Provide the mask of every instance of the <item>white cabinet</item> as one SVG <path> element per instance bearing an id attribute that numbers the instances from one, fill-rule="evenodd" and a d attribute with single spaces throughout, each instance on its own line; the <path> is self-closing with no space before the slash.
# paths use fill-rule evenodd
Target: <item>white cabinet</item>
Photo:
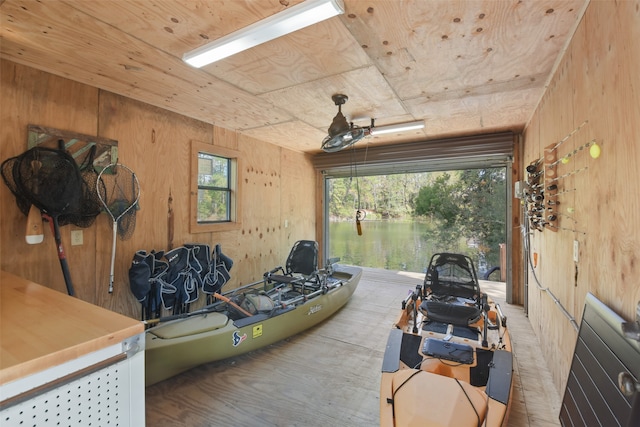
<path id="1" fill-rule="evenodd" d="M 142 323 L 2 272 L 0 319 L 0 425 L 4 427 L 33 426 L 41 427 L 54 426 L 100 426 L 139 427 L 145 425 L 144 375 L 144 328 Z M 41 316 L 41 322 L 33 323 L 34 317 Z M 55 320 L 50 316 L 63 316 Z M 39 313 L 27 313 L 34 310 Z M 20 309 L 15 306 L 25 305 Z"/>

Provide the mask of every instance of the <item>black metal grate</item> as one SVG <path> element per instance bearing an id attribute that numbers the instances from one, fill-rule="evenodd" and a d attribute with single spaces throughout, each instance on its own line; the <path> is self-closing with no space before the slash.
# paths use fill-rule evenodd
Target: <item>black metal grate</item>
<path id="1" fill-rule="evenodd" d="M 622 372 L 628 372 L 637 382 L 640 377 L 640 343 L 627 338 L 622 334 L 620 325 L 624 320 L 617 315 L 592 295 L 588 294 L 583 317 L 560 412 L 560 421 L 563 426 L 619 426 L 626 427 L 639 425 L 631 419 L 632 399 L 623 395 L 618 386 L 618 375 Z"/>

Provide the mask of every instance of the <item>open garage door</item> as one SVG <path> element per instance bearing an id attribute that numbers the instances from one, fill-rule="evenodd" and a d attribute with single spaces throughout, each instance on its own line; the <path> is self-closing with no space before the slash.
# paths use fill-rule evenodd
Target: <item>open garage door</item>
<path id="1" fill-rule="evenodd" d="M 358 148 L 351 148 L 335 153 L 322 153 L 315 156 L 313 161 L 316 169 L 322 172 L 324 179 L 324 187 L 323 238 L 324 242 L 323 247 L 325 260 L 329 255 L 330 240 L 329 231 L 329 184 L 330 179 L 357 176 L 386 175 L 395 174 L 494 168 L 506 168 L 507 191 L 506 200 L 505 225 L 511 224 L 512 200 L 512 190 L 513 186 L 511 173 L 515 144 L 518 136 L 510 132 L 503 133 L 433 140 L 382 146 L 368 145 L 366 139 L 358 144 Z M 507 244 L 506 251 L 507 302 L 512 300 L 512 280 L 511 261 L 512 251 L 508 242 L 512 242 L 512 227 L 506 226 L 505 232 Z"/>
<path id="2" fill-rule="evenodd" d="M 359 148 L 349 149 L 334 153 L 322 153 L 315 156 L 313 160 L 315 168 L 322 171 L 326 177 L 343 177 L 351 175 L 355 164 L 359 175 L 373 175 L 470 169 L 507 166 L 512 161 L 514 149 L 515 135 L 510 132 L 504 133 L 433 140 L 382 146 L 368 145 L 366 139 L 359 143 Z"/>

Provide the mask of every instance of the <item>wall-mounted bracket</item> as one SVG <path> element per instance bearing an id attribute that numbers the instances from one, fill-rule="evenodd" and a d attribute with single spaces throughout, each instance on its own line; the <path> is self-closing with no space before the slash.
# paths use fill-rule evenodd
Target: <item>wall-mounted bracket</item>
<path id="1" fill-rule="evenodd" d="M 631 322 L 624 322 L 621 324 L 622 330 L 625 336 L 640 342 L 640 302 L 638 302 L 636 313 L 636 320 Z"/>
<path id="2" fill-rule="evenodd" d="M 556 232 L 558 231 L 558 212 L 556 211 L 558 203 L 557 198 L 557 193 L 558 187 L 556 182 L 557 178 L 557 146 L 553 144 L 544 148 L 544 162 L 543 166 L 544 170 L 544 182 L 545 198 L 543 202 L 548 209 L 545 220 L 546 229 Z"/>

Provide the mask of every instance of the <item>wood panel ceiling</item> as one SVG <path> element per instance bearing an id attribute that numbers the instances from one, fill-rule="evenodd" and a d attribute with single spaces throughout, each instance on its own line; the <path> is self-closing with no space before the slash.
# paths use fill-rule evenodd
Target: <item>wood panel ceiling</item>
<path id="1" fill-rule="evenodd" d="M 330 96 L 338 92 L 350 96 L 342 111 L 355 125 L 368 126 L 372 117 L 378 125 L 425 119 L 426 129 L 396 135 L 370 136 L 363 141 L 372 144 L 385 144 L 508 130 L 519 132 L 533 113 L 552 71 L 590 0 L 344 0 L 346 13 L 200 69 L 192 68 L 181 60 L 183 53 L 294 5 L 303 0 L 65 0 L 0 0 L 1 27 L 0 54 L 3 58 L 75 80 L 295 150 L 316 153 L 337 110 Z"/>

